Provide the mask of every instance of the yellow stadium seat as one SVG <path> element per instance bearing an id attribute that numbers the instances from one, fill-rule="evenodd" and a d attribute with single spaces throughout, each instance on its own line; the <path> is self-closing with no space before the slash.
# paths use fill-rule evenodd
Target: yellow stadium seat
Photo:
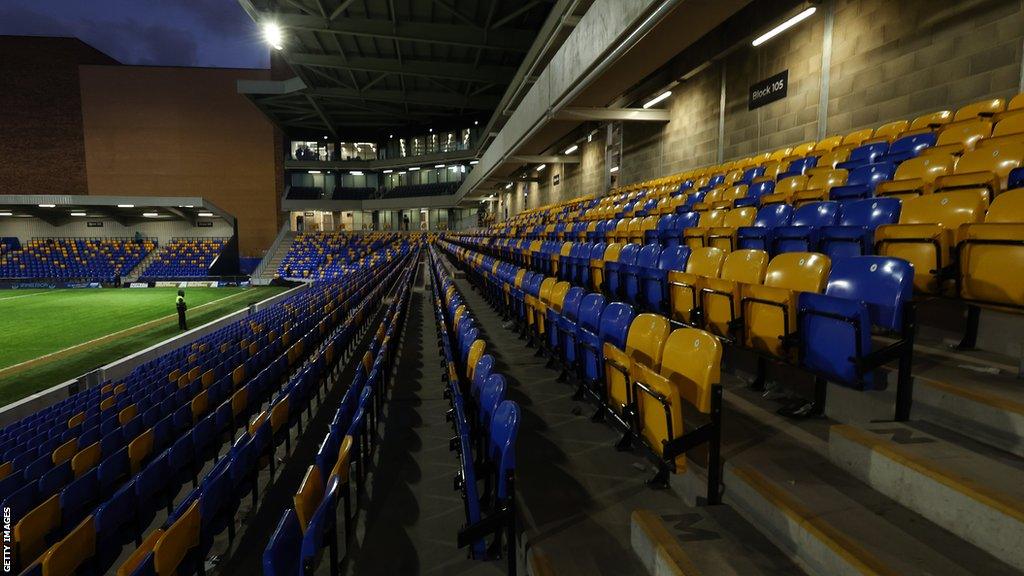
<path id="1" fill-rule="evenodd" d="M 954 122 L 964 120 L 979 118 L 987 118 L 1005 110 L 1005 100 L 1001 98 L 992 98 L 972 103 L 964 106 L 958 109 L 954 116 Z"/>
<path id="2" fill-rule="evenodd" d="M 707 277 L 703 279 L 700 294 L 700 308 L 703 313 L 704 327 L 713 334 L 724 337 L 733 337 L 731 325 L 736 319 L 741 317 L 741 287 L 745 284 L 763 285 L 769 259 L 765 251 L 744 249 L 729 253 L 724 259 L 719 277 Z"/>
<path id="3" fill-rule="evenodd" d="M 898 120 L 881 125 L 875 129 L 873 134 L 869 141 L 893 141 L 909 129 L 910 122 L 906 120 Z"/>
<path id="4" fill-rule="evenodd" d="M 476 364 L 486 351 L 486 342 L 482 339 L 476 339 L 471 345 L 467 357 L 467 376 L 470 381 L 472 381 L 475 371 Z"/>
<path id="5" fill-rule="evenodd" d="M 736 236 L 738 228 L 752 225 L 757 213 L 757 208 L 752 206 L 734 208 L 727 211 L 721 221 L 721 225 L 709 229 L 705 237 L 706 245 L 719 248 L 727 252 L 732 251 L 736 242 Z"/>
<path id="6" fill-rule="evenodd" d="M 807 171 L 808 180 L 803 190 L 795 191 L 791 199 L 794 208 L 806 203 L 828 200 L 830 191 L 833 187 L 845 184 L 848 174 L 847 170 L 843 169 L 813 168 Z"/>
<path id="7" fill-rule="evenodd" d="M 589 264 L 592 284 L 592 289 L 597 292 L 603 291 L 604 283 L 604 279 L 605 263 L 611 261 L 617 261 L 622 248 L 622 244 L 612 242 L 606 248 L 602 259 L 591 259 Z"/>
<path id="8" fill-rule="evenodd" d="M 319 468 L 315 465 L 310 465 L 298 489 L 293 497 L 293 503 L 300 526 L 304 533 L 307 528 L 315 510 L 324 496 L 324 485 Z"/>
<path id="9" fill-rule="evenodd" d="M 933 192 L 935 180 L 939 177 L 953 172 L 956 160 L 954 156 L 947 154 L 923 154 L 920 156 L 909 159 L 900 164 L 895 173 L 893 180 L 877 183 L 875 195 L 881 197 L 893 197 L 905 199 Z"/>
<path id="10" fill-rule="evenodd" d="M 667 276 L 669 288 L 670 316 L 672 321 L 683 324 L 695 324 L 699 320 L 693 316 L 698 304 L 700 284 L 703 278 L 715 278 L 719 277 L 723 261 L 725 257 L 725 252 L 719 248 L 705 247 L 693 250 L 687 261 L 686 270 L 682 272 L 678 271 L 669 271 Z"/>
<path id="11" fill-rule="evenodd" d="M 913 264 L 915 269 L 914 280 L 915 290 L 927 293 L 938 293 L 942 290 L 937 274 L 951 262 L 956 232 L 961 224 L 980 222 L 984 216 L 986 203 L 984 197 L 976 191 L 964 190 L 932 194 L 903 200 L 899 224 L 878 226 L 875 233 L 876 254 L 901 258 Z"/>
<path id="12" fill-rule="evenodd" d="M 94 556 L 96 548 L 96 530 L 94 518 L 91 514 L 81 522 L 62 539 L 51 547 L 42 558 L 42 576 L 72 576 L 77 573 L 79 566 Z"/>
<path id="13" fill-rule="evenodd" d="M 974 149 L 979 141 L 990 136 L 992 132 L 992 123 L 986 120 L 968 119 L 945 125 L 940 132 L 935 146 L 925 149 L 923 153 L 930 155 L 939 155 L 950 154 L 959 155 Z"/>
<path id="14" fill-rule="evenodd" d="M 635 373 L 635 365 L 646 366 L 656 371 L 661 368 L 662 348 L 670 332 L 669 322 L 665 317 L 657 314 L 645 313 L 634 317 L 627 334 L 625 350 L 620 349 L 607 341 L 603 346 L 606 374 L 606 400 L 611 409 L 620 414 L 625 414 L 625 409 L 633 403 L 631 373 Z"/>
<path id="15" fill-rule="evenodd" d="M 703 415 L 720 417 L 721 389 L 715 390 L 719 386 L 722 345 L 718 340 L 703 330 L 692 328 L 681 328 L 671 332 L 664 343 L 660 369 L 637 363 L 632 370 L 640 433 L 645 442 L 660 456 L 664 456 L 664 448 L 686 433 L 684 414 L 687 404 Z M 670 457 L 675 472 L 683 473 L 686 469 L 685 455 L 681 453 L 674 458 Z M 709 458 L 709 472 L 718 465 L 714 458 Z M 717 482 L 712 482 L 714 491 L 718 489 Z M 713 446 L 712 453 L 717 455 L 717 446 Z"/>
<path id="16" fill-rule="evenodd" d="M 199 546 L 200 519 L 199 500 L 197 499 L 172 525 L 165 530 L 153 548 L 153 560 L 156 573 L 160 575 L 176 573 L 178 567 L 191 549 Z"/>
<path id="17" fill-rule="evenodd" d="M 1005 188 L 1010 171 L 1024 164 L 1024 142 L 1003 142 L 990 145 L 981 144 L 974 150 L 965 153 L 957 162 L 953 173 L 938 177 L 935 181 L 935 192 L 954 190 L 972 190 L 982 195 L 988 203 Z"/>
<path id="18" fill-rule="evenodd" d="M 794 353 L 785 346 L 784 339 L 795 331 L 797 318 L 796 300 L 800 292 L 820 292 L 824 289 L 831 263 L 828 257 L 821 254 L 806 252 L 783 253 L 772 259 L 768 265 L 763 285 L 744 284 L 741 291 L 744 343 L 748 347 L 782 358 L 792 358 Z"/>
<path id="19" fill-rule="evenodd" d="M 60 494 L 55 494 L 45 500 L 16 521 L 13 538 L 18 562 L 25 566 L 36 560 L 47 547 L 47 541 L 51 534 L 60 527 L 61 515 Z"/>
<path id="20" fill-rule="evenodd" d="M 922 115 L 915 118 L 911 123 L 908 131 L 913 133 L 924 131 L 934 131 L 953 121 L 953 113 L 948 110 L 943 110 Z"/>
<path id="21" fill-rule="evenodd" d="M 690 227 L 683 229 L 682 240 L 682 244 L 689 247 L 692 250 L 706 246 L 706 237 L 709 230 L 723 225 L 725 216 L 728 211 L 724 209 L 714 209 L 700 214 L 698 226 Z"/>
<path id="22" fill-rule="evenodd" d="M 996 198 L 988 210 L 983 223 L 968 223 L 961 225 L 958 235 L 958 285 L 960 298 L 975 303 L 999 308 L 1016 309 L 1024 308 L 1024 188 L 1006 192 Z"/>

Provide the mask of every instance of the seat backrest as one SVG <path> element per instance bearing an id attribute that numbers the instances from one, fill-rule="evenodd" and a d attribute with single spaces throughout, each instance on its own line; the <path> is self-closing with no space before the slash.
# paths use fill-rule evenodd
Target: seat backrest
<path id="1" fill-rule="evenodd" d="M 913 131 L 926 129 L 931 130 L 951 122 L 953 118 L 953 113 L 948 110 L 943 110 L 930 113 L 924 114 L 915 118 L 910 125 L 909 130 Z"/>
<path id="2" fill-rule="evenodd" d="M 296 514 L 292 509 L 286 509 L 269 540 L 262 557 L 262 567 L 264 576 L 295 576 L 298 572 L 299 557 L 301 548 L 302 534 Z"/>
<path id="3" fill-rule="evenodd" d="M 613 261 L 615 262 L 619 261 L 620 254 L 623 249 L 623 244 L 614 242 L 608 244 L 603 253 L 603 258 L 605 262 Z"/>
<path id="4" fill-rule="evenodd" d="M 973 149 L 978 140 L 989 137 L 992 131 L 992 126 L 991 122 L 977 119 L 967 119 L 969 120 L 960 121 L 946 125 L 940 133 L 935 146 L 942 146 L 954 144 L 961 145 L 966 149 Z"/>
<path id="5" fill-rule="evenodd" d="M 686 272 L 700 276 L 718 277 L 726 253 L 722 249 L 713 247 L 702 247 L 693 249 L 687 261 Z"/>
<path id="6" fill-rule="evenodd" d="M 956 164 L 955 173 L 958 174 L 987 171 L 992 172 L 999 178 L 1002 187 L 1005 188 L 1010 171 L 1020 166 L 1024 160 L 1024 142 L 1006 142 L 985 146 L 981 146 L 977 149 L 965 153 Z"/>
<path id="7" fill-rule="evenodd" d="M 986 202 L 983 196 L 972 190 L 965 190 L 937 193 L 907 199 L 902 203 L 899 224 L 931 224 L 938 223 L 950 229 L 955 229 L 961 224 L 965 223 L 980 222 L 984 216 L 986 208 Z"/>
<path id="8" fill-rule="evenodd" d="M 989 208 L 985 218 L 985 223 L 1020 223 L 1024 222 L 1024 188 L 1009 191 L 997 196 Z"/>
<path id="9" fill-rule="evenodd" d="M 578 316 L 580 326 L 589 331 L 596 334 L 599 332 L 600 325 L 605 306 L 605 299 L 603 295 L 596 293 L 589 293 L 584 295 L 580 302 Z"/>
<path id="10" fill-rule="evenodd" d="M 846 201 L 841 203 L 839 225 L 844 226 L 863 226 L 873 229 L 879 225 L 896 223 L 899 219 L 901 204 L 900 200 L 895 198 L 869 198 L 867 199 Z"/>
<path id="11" fill-rule="evenodd" d="M 621 349 L 625 349 L 628 330 L 636 313 L 631 305 L 621 302 L 612 302 L 606 306 L 601 314 L 599 336 L 602 342 L 609 343 Z"/>
<path id="12" fill-rule="evenodd" d="M 510 474 L 516 468 L 515 448 L 520 419 L 520 409 L 516 403 L 509 400 L 504 400 L 495 411 L 491 421 L 490 450 L 492 461 L 496 462 L 498 468 L 496 492 L 497 497 L 502 500 L 508 497 L 508 478 Z"/>
<path id="13" fill-rule="evenodd" d="M 712 386 L 719 384 L 722 346 L 718 339 L 703 330 L 692 328 L 680 328 L 672 332 L 665 342 L 660 373 L 663 377 L 677 385 L 683 398 L 700 412 L 706 414 L 711 411 Z"/>
<path id="14" fill-rule="evenodd" d="M 890 148 L 890 154 L 901 153 L 911 153 L 915 155 L 925 149 L 935 144 L 937 140 L 937 135 L 932 132 L 925 132 L 901 137 L 894 142 Z"/>
<path id="15" fill-rule="evenodd" d="M 791 195 L 795 192 L 806 189 L 810 180 L 810 176 L 801 174 L 803 175 L 797 175 L 785 177 L 778 181 L 775 187 L 775 193 L 780 194 Z"/>
<path id="16" fill-rule="evenodd" d="M 550 291 L 549 300 L 549 304 L 555 313 L 561 313 L 566 295 L 571 286 L 570 282 L 564 281 L 560 282 L 557 282 Z"/>
<path id="17" fill-rule="evenodd" d="M 914 269 L 910 263 L 903 259 L 878 256 L 859 256 L 833 260 L 824 294 L 867 303 L 872 324 L 892 330 L 898 330 L 903 322 L 903 306 L 912 299 Z"/>
<path id="18" fill-rule="evenodd" d="M 635 317 L 630 325 L 625 348 L 625 352 L 634 360 L 639 361 L 653 369 L 660 367 L 664 343 L 670 332 L 669 320 L 664 316 L 651 313 L 644 313 Z"/>
<path id="19" fill-rule="evenodd" d="M 578 316 L 580 304 L 585 292 L 581 287 L 575 286 L 571 286 L 566 292 L 561 311 L 562 315 L 572 320 L 576 320 Z"/>
<path id="20" fill-rule="evenodd" d="M 995 126 L 993 133 L 994 137 L 1006 136 L 1024 133 L 1024 113 L 1017 112 L 1009 115 L 1001 119 Z"/>
<path id="21" fill-rule="evenodd" d="M 813 150 L 817 152 L 828 152 L 842 144 L 843 137 L 839 135 L 827 137 L 815 143 Z"/>
<path id="22" fill-rule="evenodd" d="M 897 169 L 893 179 L 897 181 L 902 180 L 919 179 L 928 184 L 933 183 L 937 177 L 945 174 L 952 173 L 955 162 L 954 156 L 947 154 L 927 154 L 903 161 Z"/>
<path id="23" fill-rule="evenodd" d="M 640 250 L 640 244 L 628 243 L 622 247 L 617 260 L 620 264 L 628 264 L 630 265 L 635 264 L 637 256 Z"/>
<path id="24" fill-rule="evenodd" d="M 96 530 L 94 518 L 90 515 L 83 520 L 63 538 L 51 547 L 42 559 L 42 576 L 73 576 L 81 564 L 94 556 L 96 549 Z"/>
<path id="25" fill-rule="evenodd" d="M 293 501 L 295 508 L 295 512 L 303 532 L 308 525 L 313 513 L 323 497 L 324 491 L 324 486 L 321 473 L 317 466 L 311 464 L 298 489 L 293 497 Z"/>
<path id="26" fill-rule="evenodd" d="M 875 129 L 873 136 L 873 138 L 884 138 L 889 140 L 893 140 L 908 129 L 909 125 L 909 121 L 905 120 L 898 120 L 884 124 Z"/>
<path id="27" fill-rule="evenodd" d="M 677 246 L 661 251 L 659 256 L 657 265 L 658 269 L 665 270 L 674 270 L 685 271 L 688 259 L 691 252 L 689 247 L 683 246 Z"/>
<path id="28" fill-rule="evenodd" d="M 835 169 L 818 167 L 808 170 L 807 174 L 810 178 L 806 185 L 806 190 L 823 190 L 826 194 L 830 191 L 832 187 L 842 185 L 846 183 L 848 175 L 847 169 Z"/>
<path id="29" fill-rule="evenodd" d="M 868 165 L 857 167 L 849 173 L 846 184 L 851 185 L 858 185 L 867 186 L 874 189 L 878 182 L 891 179 L 895 171 L 895 165 L 891 162 L 876 162 Z"/>
<path id="30" fill-rule="evenodd" d="M 842 145 L 847 146 L 851 145 L 854 146 L 858 146 L 866 140 L 872 137 L 874 130 L 873 128 L 866 128 L 851 132 L 844 136 L 842 140 Z"/>
<path id="31" fill-rule="evenodd" d="M 888 152 L 889 148 L 889 144 L 886 140 L 882 142 L 874 142 L 861 145 L 851 151 L 849 158 L 852 161 L 861 161 L 872 162 L 877 158 Z"/>
<path id="32" fill-rule="evenodd" d="M 505 398 L 507 386 L 506 380 L 504 376 L 500 374 L 492 374 L 483 384 L 480 396 L 480 405 L 481 415 L 485 415 L 484 423 L 489 422 L 494 412 L 498 406 Z"/>
<path id="33" fill-rule="evenodd" d="M 721 279 L 748 284 L 763 284 L 769 259 L 766 251 L 750 249 L 734 250 L 726 256 L 723 262 L 720 275 Z"/>
<path id="34" fill-rule="evenodd" d="M 988 117 L 1005 110 L 1005 100 L 1001 98 L 991 98 L 968 104 L 958 109 L 954 116 L 954 121 L 958 121 L 980 117 Z"/>
<path id="35" fill-rule="evenodd" d="M 769 262 L 765 277 L 764 286 L 780 288 L 796 291 L 819 292 L 824 288 L 830 267 L 830 259 L 822 254 L 807 252 L 791 252 L 777 255 Z"/>
<path id="36" fill-rule="evenodd" d="M 736 208 L 727 211 L 722 221 L 722 226 L 730 228 L 738 228 L 744 226 L 749 226 L 753 223 L 757 213 L 757 208 L 752 206 Z"/>
<path id="37" fill-rule="evenodd" d="M 199 502 L 195 501 L 182 516 L 177 519 L 164 533 L 154 547 L 154 566 L 158 574 L 173 574 L 191 548 L 198 546 L 199 542 L 200 519 Z"/>
<path id="38" fill-rule="evenodd" d="M 792 215 L 793 209 L 790 204 L 769 204 L 760 208 L 751 226 L 766 228 L 773 228 L 777 226 L 785 225 L 789 224 Z"/>
<path id="39" fill-rule="evenodd" d="M 643 268 L 656 268 L 661 251 L 661 245 L 653 242 L 645 245 L 638 251 L 635 262 L 635 266 Z"/>
<path id="40" fill-rule="evenodd" d="M 839 206 L 838 202 L 830 201 L 824 201 L 820 202 L 813 202 L 802 205 L 793 212 L 791 221 L 791 225 L 796 226 L 812 226 L 817 227 L 834 225 L 838 218 Z"/>

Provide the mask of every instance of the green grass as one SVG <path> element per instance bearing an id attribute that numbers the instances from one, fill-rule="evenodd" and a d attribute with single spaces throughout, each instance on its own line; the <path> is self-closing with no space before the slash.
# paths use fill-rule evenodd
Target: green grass
<path id="1" fill-rule="evenodd" d="M 64 350 L 70 347 L 163 318 L 149 327 L 87 346 L 0 377 L 0 406 L 57 384 L 176 335 L 178 331 L 174 301 L 177 288 L 154 288 L 150 289 L 90 289 L 0 292 L 0 318 L 4 318 L 4 346 L 0 348 L 0 369 Z M 285 289 L 276 287 L 254 288 L 186 288 L 186 300 L 189 306 L 188 318 L 190 328 L 197 327 L 245 307 L 251 302 L 263 300 Z"/>

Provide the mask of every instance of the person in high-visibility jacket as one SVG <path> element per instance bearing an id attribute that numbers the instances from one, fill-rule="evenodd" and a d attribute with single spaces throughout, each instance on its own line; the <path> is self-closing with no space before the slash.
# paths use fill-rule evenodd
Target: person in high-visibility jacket
<path id="1" fill-rule="evenodd" d="M 186 314 L 187 306 L 185 300 L 185 295 L 184 290 L 178 290 L 176 301 L 176 307 L 178 316 L 179 330 L 187 330 Z"/>

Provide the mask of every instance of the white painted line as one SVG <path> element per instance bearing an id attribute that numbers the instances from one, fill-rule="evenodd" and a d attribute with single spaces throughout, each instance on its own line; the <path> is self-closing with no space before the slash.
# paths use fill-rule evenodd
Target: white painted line
<path id="1" fill-rule="evenodd" d="M 177 317 L 176 313 L 146 321 L 141 324 L 103 335 L 88 341 L 79 343 L 72 346 L 12 365 L 6 367 L 0 368 L 0 376 L 17 368 L 28 364 L 32 364 L 53 356 L 60 355 L 76 349 L 86 347 L 93 343 L 113 337 L 123 333 L 138 330 L 143 327 Z M 237 297 L 254 289 L 252 288 L 247 288 L 240 292 L 211 301 L 190 309 L 195 310 L 229 299 Z"/>
<path id="2" fill-rule="evenodd" d="M 3 298 L 0 298 L 0 302 L 22 298 L 30 297 L 45 294 L 52 294 L 56 292 L 64 291 L 64 289 L 52 289 L 50 290 L 43 290 L 26 294 L 21 294 L 7 297 Z"/>

